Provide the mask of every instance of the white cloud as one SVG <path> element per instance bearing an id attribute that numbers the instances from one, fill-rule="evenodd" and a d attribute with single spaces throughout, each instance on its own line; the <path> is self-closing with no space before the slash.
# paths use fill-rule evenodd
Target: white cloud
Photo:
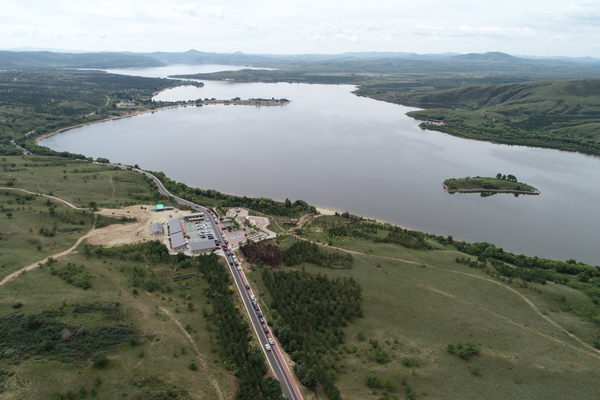
<path id="1" fill-rule="evenodd" d="M 196 3 L 189 3 L 181 5 L 172 7 L 177 12 L 183 15 L 188 16 L 204 18 L 224 19 L 223 8 L 218 6 L 204 5 L 200 5 Z"/>

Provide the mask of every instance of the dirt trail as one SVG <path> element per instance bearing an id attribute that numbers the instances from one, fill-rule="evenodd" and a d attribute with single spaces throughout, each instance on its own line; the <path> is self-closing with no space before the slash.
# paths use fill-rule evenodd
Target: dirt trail
<path id="1" fill-rule="evenodd" d="M 72 253 L 79 245 L 82 241 L 91 236 L 94 232 L 96 231 L 92 230 L 85 235 L 79 238 L 75 244 L 70 248 L 62 252 L 51 255 L 40 261 L 29 265 L 24 267 L 19 270 L 12 273 L 7 276 L 0 282 L 0 286 L 2 286 L 8 282 L 16 277 L 23 272 L 32 270 L 38 268 L 39 264 L 43 264 L 47 262 L 50 257 L 57 259 L 65 256 Z"/>
<path id="2" fill-rule="evenodd" d="M 81 242 L 89 238 L 89 244 L 101 244 L 107 246 L 113 246 L 132 242 L 131 238 L 136 236 L 136 240 L 142 240 L 142 238 L 150 237 L 148 228 L 146 229 L 147 222 L 152 215 L 144 212 L 136 206 L 126 208 L 131 213 L 121 210 L 116 210 L 121 212 L 125 215 L 130 215 L 136 217 L 138 222 L 134 223 L 110 225 L 99 229 L 95 229 L 95 221 L 91 231 L 79 238 L 71 248 L 49 256 L 40 261 L 28 265 L 8 275 L 0 283 L 0 287 L 16 277 L 23 272 L 32 270 L 47 262 L 49 258 L 58 259 L 66 256 L 74 252 Z M 115 210 L 101 209 L 97 214 L 105 215 L 110 217 Z M 62 199 L 57 199 L 74 208 L 77 208 Z M 142 232 L 142 234 L 135 236 L 135 232 Z"/>
<path id="3" fill-rule="evenodd" d="M 38 195 L 56 200 L 74 209 L 82 209 L 80 208 L 79 208 L 73 204 L 63 199 L 53 196 L 37 193 L 25 190 L 25 189 L 6 187 L 0 187 L 1 190 L 17 190 L 30 194 Z"/>
<path id="4" fill-rule="evenodd" d="M 469 276 L 481 279 L 498 284 L 516 293 L 532 307 L 536 312 L 553 325 L 558 328 L 583 345 L 587 348 L 590 348 L 596 352 L 592 353 L 586 350 L 544 333 L 532 327 L 521 324 L 501 315 L 451 294 L 437 289 L 418 280 L 409 278 L 403 275 L 403 279 L 419 285 L 437 293 L 451 298 L 478 309 L 486 313 L 503 320 L 515 326 L 536 334 L 560 344 L 585 353 L 594 357 L 600 359 L 599 351 L 584 342 L 541 313 L 527 298 L 517 291 L 511 288 L 489 279 L 484 278 L 474 275 L 446 269 L 432 266 L 427 266 L 427 268 L 437 269 Z M 404 260 L 387 257 L 372 255 L 375 257 L 385 258 L 420 265 L 422 264 Z M 387 273 L 391 273 L 371 264 L 357 256 L 362 261 L 376 269 Z M 365 255 L 364 253 L 358 253 Z"/>
<path id="5" fill-rule="evenodd" d="M 200 351 L 196 345 L 193 339 L 178 320 L 165 308 L 156 300 L 152 296 L 148 291 L 146 293 L 158 307 L 179 329 L 186 338 L 194 350 L 196 354 L 200 361 L 201 367 L 206 373 L 208 371 L 208 367 L 205 360 Z M 220 400 L 225 400 L 216 380 L 212 377 L 206 374 L 206 376 L 217 393 Z"/>
<path id="6" fill-rule="evenodd" d="M 115 191 L 116 189 L 113 183 L 112 179 L 112 175 L 109 175 L 109 181 L 112 188 L 112 195 L 109 201 L 112 201 L 114 199 L 115 195 Z"/>
<path id="7" fill-rule="evenodd" d="M 504 320 L 514 325 L 535 333 L 561 344 L 584 352 L 600 359 L 600 351 L 571 333 L 544 314 L 525 296 L 517 290 L 497 281 L 472 274 L 462 272 L 444 268 L 427 265 L 413 261 L 396 258 L 363 253 L 317 243 L 319 245 L 337 249 L 355 255 L 362 261 L 375 268 L 384 272 L 389 273 L 389 272 L 372 265 L 359 257 L 359 255 L 368 256 L 392 260 L 417 265 L 424 265 L 429 268 L 445 271 L 475 278 L 496 284 L 516 294 L 523 300 L 540 316 L 552 325 L 585 347 L 586 349 L 582 349 L 543 333 L 533 328 L 522 325 L 507 318 L 450 294 L 439 290 L 419 281 L 409 279 L 403 276 L 403 278 L 414 282 L 431 290 L 458 300 Z M 588 351 L 587 349 L 592 350 L 593 352 Z"/>

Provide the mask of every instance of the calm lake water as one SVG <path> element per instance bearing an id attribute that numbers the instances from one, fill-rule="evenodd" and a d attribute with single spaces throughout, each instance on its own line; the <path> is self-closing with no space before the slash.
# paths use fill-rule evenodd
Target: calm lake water
<path id="1" fill-rule="evenodd" d="M 468 241 L 486 241 L 513 252 L 565 260 L 572 258 L 595 265 L 600 264 L 599 228 L 600 216 L 600 158 L 573 153 L 464 140 L 440 133 L 420 130 L 416 121 L 406 116 L 410 108 L 353 96 L 353 86 L 292 84 L 232 83 L 206 81 L 204 88 L 182 87 L 163 92 L 155 98 L 164 101 L 203 98 L 289 98 L 293 103 L 282 107 L 225 106 L 184 107 L 86 126 L 45 139 L 42 144 L 56 150 L 108 158 L 112 161 L 164 172 L 171 178 L 192 186 L 215 189 L 225 193 L 279 199 L 302 199 L 312 204 L 331 207 L 367 217 L 382 219 L 406 227 Z M 540 190 L 540 196 L 518 196 L 503 194 L 483 198 L 476 194 L 446 194 L 441 189 L 445 178 L 471 176 L 494 176 L 498 173 L 511 174 Z M 163 68 L 112 71 L 120 73 L 162 77 L 175 73 L 207 72 L 233 68 L 229 66 L 174 66 Z"/>

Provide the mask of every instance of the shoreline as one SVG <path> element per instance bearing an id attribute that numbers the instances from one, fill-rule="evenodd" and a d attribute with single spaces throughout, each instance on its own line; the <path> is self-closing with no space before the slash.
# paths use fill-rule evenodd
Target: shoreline
<path id="1" fill-rule="evenodd" d="M 318 206 L 314 205 L 315 209 L 322 215 L 333 215 L 337 212 L 341 214 L 345 212 L 335 208 L 322 206 Z M 368 220 L 373 220 L 379 223 L 385 224 L 389 224 L 393 226 L 396 226 L 400 228 L 409 230 L 413 231 L 414 229 L 410 228 L 394 223 L 380 219 L 376 218 L 359 215 L 358 216 Z"/>
<path id="2" fill-rule="evenodd" d="M 163 110 L 182 107 L 196 107 L 196 103 L 190 104 L 185 104 L 167 105 L 167 106 L 156 108 L 157 109 L 139 110 L 135 111 L 129 114 L 116 116 L 110 116 L 106 118 L 79 124 L 77 125 L 61 128 L 56 131 L 39 136 L 35 138 L 35 145 L 42 146 L 41 141 L 47 138 L 66 131 L 97 123 L 128 118 Z M 261 104 L 229 103 L 223 103 L 229 100 L 217 100 L 215 101 L 204 102 L 201 104 L 212 105 L 231 105 L 252 106 L 259 107 L 263 106 L 265 107 L 282 106 L 290 104 L 291 102 L 276 104 Z M 168 88 L 167 90 L 172 88 Z"/>

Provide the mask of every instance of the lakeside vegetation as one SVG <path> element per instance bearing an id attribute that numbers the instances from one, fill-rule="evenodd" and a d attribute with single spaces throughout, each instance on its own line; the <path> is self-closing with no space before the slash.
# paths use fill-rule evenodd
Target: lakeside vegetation
<path id="1" fill-rule="evenodd" d="M 579 80 L 545 81 L 496 85 L 469 85 L 452 89 L 408 92 L 397 90 L 393 88 L 383 89 L 378 93 L 369 92 L 367 88 L 361 88 L 357 93 L 381 100 L 407 105 L 426 108 L 425 110 L 413 111 L 407 115 L 420 120 L 438 122 L 435 124 L 423 123 L 420 128 L 439 131 L 461 137 L 498 143 L 523 145 L 584 152 L 594 154 L 600 154 L 600 79 L 577 79 Z"/>
<path id="2" fill-rule="evenodd" d="M 162 90 L 183 85 L 193 85 L 202 86 L 201 82 L 185 82 L 163 79 L 110 74 L 100 71 L 87 71 L 64 70 L 60 71 L 0 71 L 0 155 L 17 155 L 23 153 L 9 142 L 14 139 L 19 144 L 37 155 L 58 155 L 68 158 L 86 158 L 82 155 L 73 155 L 66 152 L 61 153 L 35 145 L 35 138 L 61 129 L 106 119 L 130 115 L 136 112 L 151 110 L 174 104 L 151 101 L 153 94 Z M 136 105 L 136 107 L 116 107 L 121 101 Z"/>
<path id="3" fill-rule="evenodd" d="M 458 192 L 483 191 L 496 191 L 519 192 L 540 193 L 537 189 L 520 181 L 519 183 L 514 175 L 503 175 L 499 173 L 494 177 L 479 177 L 451 178 L 444 181 L 444 185 L 447 191 L 451 193 Z"/>

